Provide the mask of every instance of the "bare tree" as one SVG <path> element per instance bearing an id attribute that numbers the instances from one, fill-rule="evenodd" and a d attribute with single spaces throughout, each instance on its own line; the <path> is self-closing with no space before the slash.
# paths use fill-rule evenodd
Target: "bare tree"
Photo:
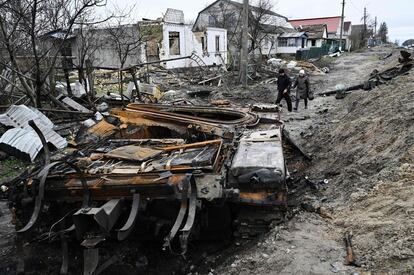
<path id="1" fill-rule="evenodd" d="M 241 18 L 240 14 L 241 10 L 239 8 L 235 8 L 233 4 L 226 1 L 222 1 L 216 6 L 208 10 L 209 20 L 209 25 L 212 27 L 223 28 L 227 30 L 228 44 L 230 46 L 232 46 L 238 49 L 241 47 Z M 231 47 L 229 47 L 228 50 L 231 51 Z"/>
<path id="2" fill-rule="evenodd" d="M 249 24 L 250 44 L 249 48 L 249 52 L 251 53 L 258 49 L 262 52 L 261 48 L 264 40 L 271 37 L 271 32 L 276 31 L 277 27 L 277 21 L 275 17 L 272 13 L 274 6 L 271 0 L 257 0 L 255 3 L 253 10 L 252 8 Z M 267 29 L 265 32 L 265 27 Z"/>
<path id="3" fill-rule="evenodd" d="M 105 0 L 28 0 L 24 1 L 9 1 L 3 2 L 0 6 L 0 23 L 1 43 L 8 53 L 9 63 L 8 65 L 18 77 L 25 93 L 30 99 L 34 105 L 41 107 L 41 94 L 48 94 L 47 90 L 47 80 L 62 53 L 62 50 L 67 44 L 68 39 L 78 18 L 93 8 L 105 5 Z M 53 44 L 43 38 L 45 34 L 55 30 L 62 30 L 58 39 Z M 19 58 L 19 54 L 23 55 L 24 59 Z"/>
<path id="4" fill-rule="evenodd" d="M 272 11 L 274 7 L 273 1 L 269 0 L 257 0 L 251 4 L 249 11 L 249 54 L 253 53 L 257 48 L 261 53 L 261 48 L 264 40 L 268 38 L 272 39 L 272 33 L 276 31 L 278 27 L 278 22 Z M 229 50 L 233 47 L 236 49 L 241 49 L 241 18 L 240 14 L 242 10 L 242 5 L 234 2 L 223 0 L 217 5 L 208 10 L 209 22 L 209 26 L 212 26 L 227 29 Z"/>
<path id="5" fill-rule="evenodd" d="M 146 24 L 132 23 L 133 21 L 130 15 L 130 12 L 120 11 L 118 8 L 117 15 L 107 24 L 105 38 L 108 44 L 115 49 L 118 64 L 119 74 L 118 81 L 119 79 L 119 91 L 123 100 L 123 70 L 128 61 L 130 62 L 135 61 L 134 63 L 138 63 L 142 61 L 140 58 L 143 54 L 146 42 L 151 39 L 151 34 L 152 24 Z M 135 8 L 131 7 L 127 9 L 131 11 Z M 135 58 L 132 61 L 131 58 Z"/>

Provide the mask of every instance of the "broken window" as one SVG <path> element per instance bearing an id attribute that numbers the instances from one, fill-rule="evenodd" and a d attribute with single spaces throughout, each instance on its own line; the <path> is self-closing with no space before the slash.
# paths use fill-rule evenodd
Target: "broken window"
<path id="1" fill-rule="evenodd" d="M 205 36 L 201 37 L 202 51 L 204 54 L 207 53 L 207 37 L 203 37 Z"/>
<path id="2" fill-rule="evenodd" d="M 215 44 L 217 54 L 219 51 L 220 53 L 220 36 L 215 36 Z"/>
<path id="3" fill-rule="evenodd" d="M 312 47 L 316 46 L 316 41 L 317 40 L 313 39 L 311 41 L 311 46 L 314 46 Z"/>
<path id="4" fill-rule="evenodd" d="M 180 55 L 180 33 L 178 32 L 169 32 L 169 49 L 170 55 Z"/>

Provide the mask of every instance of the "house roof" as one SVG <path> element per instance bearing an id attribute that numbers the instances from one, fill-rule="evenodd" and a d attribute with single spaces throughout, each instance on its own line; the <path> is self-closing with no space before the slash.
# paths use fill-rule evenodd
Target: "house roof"
<path id="1" fill-rule="evenodd" d="M 218 2 L 226 2 L 235 6 L 242 9 L 243 8 L 243 4 L 235 1 L 227 0 L 219 0 L 215 1 L 199 12 L 199 14 L 207 10 L 213 6 Z M 288 18 L 284 16 L 270 10 L 266 11 L 266 14 L 272 15 L 284 18 L 287 20 L 288 20 Z M 260 8 L 256 6 L 249 5 L 249 9 L 255 11 L 259 10 Z"/>
<path id="2" fill-rule="evenodd" d="M 267 24 L 261 24 L 260 28 L 264 33 L 273 34 L 280 34 L 295 31 L 294 29 L 282 27 L 283 26 L 278 26 Z"/>
<path id="3" fill-rule="evenodd" d="M 289 24 L 290 23 L 295 27 L 310 25 L 314 25 L 325 24 L 327 25 L 328 33 L 336 33 L 341 23 L 341 16 L 336 16 L 332 17 L 325 17 L 315 18 L 299 19 L 289 20 Z"/>
<path id="4" fill-rule="evenodd" d="M 302 25 L 302 26 L 298 28 L 298 30 L 307 32 L 309 38 L 324 38 L 325 29 L 326 31 L 327 29 L 327 25 L 325 24 L 318 24 L 316 25 Z"/>
<path id="5" fill-rule="evenodd" d="M 40 38 L 46 39 L 49 38 L 54 39 L 58 39 L 62 40 L 66 38 L 67 40 L 77 37 L 74 35 L 69 33 L 67 35 L 68 31 L 60 28 L 60 29 L 53 30 L 48 32 L 41 35 Z"/>
<path id="6" fill-rule="evenodd" d="M 351 22 L 349 21 L 345 22 L 344 23 L 344 31 L 347 32 L 348 32 L 351 26 Z"/>
<path id="7" fill-rule="evenodd" d="M 279 36 L 279 37 L 284 38 L 296 38 L 305 36 L 308 37 L 307 33 L 305 32 L 291 32 L 287 33 L 284 33 Z"/>
<path id="8" fill-rule="evenodd" d="M 226 0 L 222 0 L 234 5 L 242 9 L 243 7 L 243 3 L 241 3 L 234 1 Z M 270 10 L 268 10 L 264 13 L 271 15 L 281 17 L 286 19 L 287 21 L 288 19 L 288 18 Z M 249 9 L 252 11 L 259 11 L 260 9 L 261 8 L 256 6 L 250 5 L 249 4 Z M 216 2 L 218 2 L 217 0 Z"/>
<path id="9" fill-rule="evenodd" d="M 218 0 L 216 1 L 215 1 L 199 12 L 197 17 L 195 21 L 195 23 L 193 27 L 193 31 L 198 31 L 200 30 L 196 26 L 201 14 L 206 11 L 208 10 L 219 2 L 225 2 L 229 4 L 234 6 L 239 9 L 243 9 L 243 4 L 235 1 L 227 0 Z M 266 14 L 284 18 L 287 22 L 288 20 L 288 18 L 284 16 L 270 10 L 265 11 Z M 261 9 L 260 8 L 255 6 L 249 5 L 250 12 L 251 11 L 258 11 Z M 264 26 L 264 30 L 266 33 L 266 28 L 269 32 L 267 33 L 274 33 L 274 30 L 270 31 L 269 28 L 265 27 Z M 275 33 L 279 33 L 278 31 Z"/>

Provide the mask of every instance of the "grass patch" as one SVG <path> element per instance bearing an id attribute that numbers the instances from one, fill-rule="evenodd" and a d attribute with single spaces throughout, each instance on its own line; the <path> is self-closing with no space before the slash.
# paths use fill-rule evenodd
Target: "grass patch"
<path id="1" fill-rule="evenodd" d="M 9 179 L 15 177 L 21 173 L 29 164 L 30 163 L 25 162 L 14 157 L 10 157 L 5 160 L 1 161 L 0 162 L 0 182 L 5 181 L 3 180 Z"/>

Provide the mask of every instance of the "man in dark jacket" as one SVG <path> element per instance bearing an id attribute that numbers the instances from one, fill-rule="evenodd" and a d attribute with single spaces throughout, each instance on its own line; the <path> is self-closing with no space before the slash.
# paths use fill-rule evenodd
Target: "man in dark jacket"
<path id="1" fill-rule="evenodd" d="M 310 86 L 308 77 L 306 75 L 304 70 L 299 70 L 299 75 L 294 83 L 293 88 L 297 88 L 296 93 L 296 102 L 294 110 L 298 110 L 299 103 L 301 99 L 304 99 L 305 107 L 306 110 L 307 108 L 308 102 L 308 98 Z"/>
<path id="2" fill-rule="evenodd" d="M 278 78 L 277 82 L 278 90 L 278 94 L 276 102 L 276 104 L 279 104 L 283 98 L 285 99 L 287 103 L 288 111 L 291 112 L 292 110 L 292 104 L 290 96 L 290 88 L 292 83 L 291 82 L 290 78 L 286 74 L 284 70 L 285 69 L 280 69 Z"/>

